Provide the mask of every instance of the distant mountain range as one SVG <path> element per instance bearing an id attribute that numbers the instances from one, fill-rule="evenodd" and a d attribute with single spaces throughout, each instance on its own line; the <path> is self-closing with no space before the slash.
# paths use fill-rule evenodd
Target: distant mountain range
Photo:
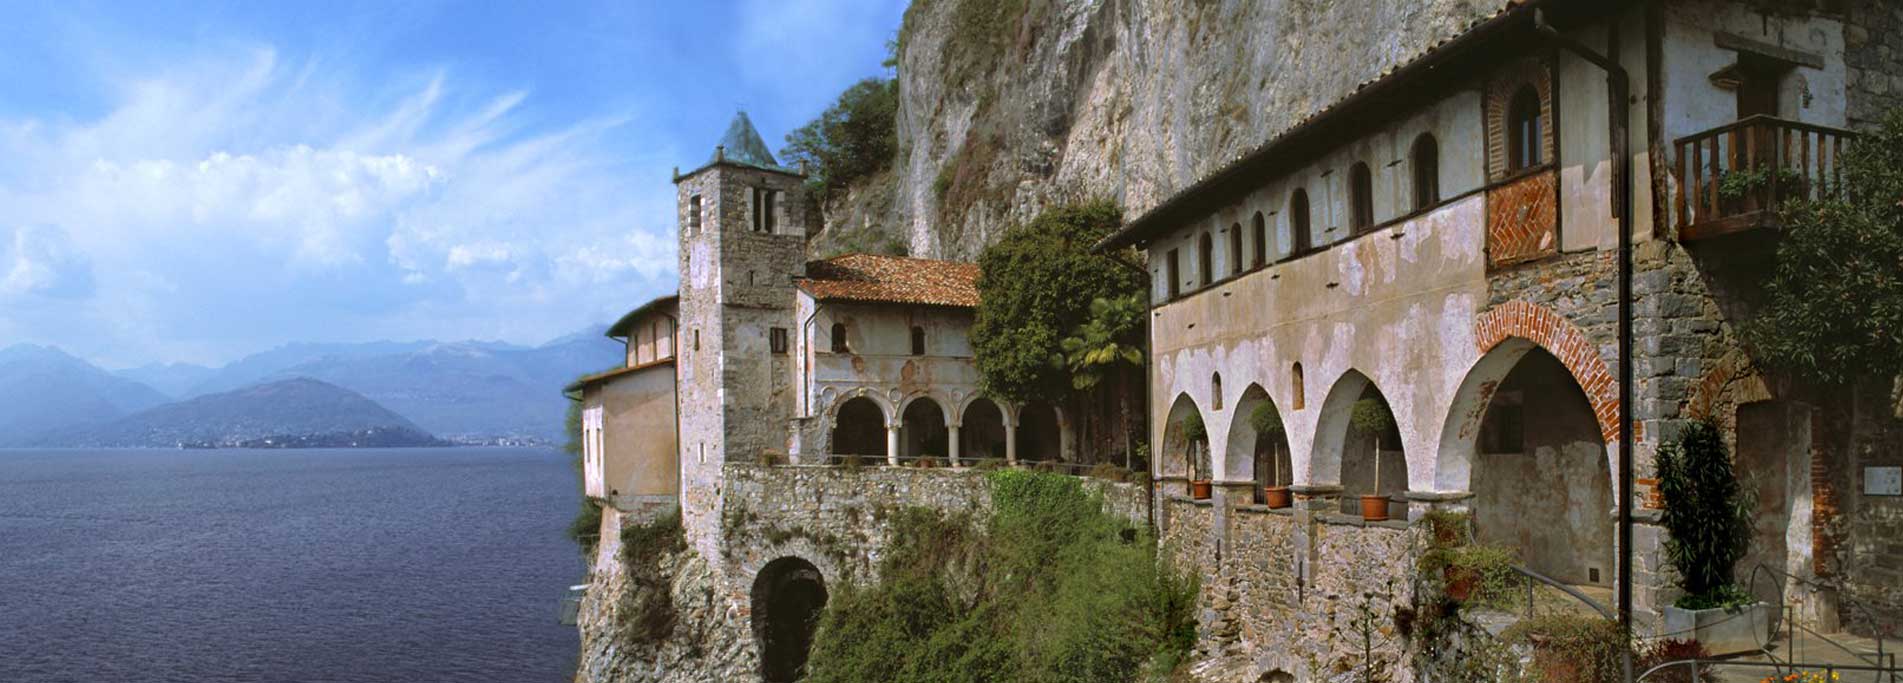
<path id="1" fill-rule="evenodd" d="M 391 411 L 426 432 L 457 442 L 560 442 L 566 403 L 559 389 L 579 375 L 614 367 L 622 362 L 623 347 L 594 330 L 566 336 L 534 348 L 495 342 L 378 342 L 347 344 L 293 344 L 254 354 L 220 368 L 181 364 L 148 365 L 112 373 L 56 349 L 25 345 L 0 350 L 0 445 L 22 445 L 45 433 L 77 434 L 81 428 L 98 427 L 162 404 L 305 377 L 354 392 Z"/>
<path id="2" fill-rule="evenodd" d="M 212 394 L 148 409 L 99 426 L 62 433 L 44 433 L 31 441 L 31 445 L 63 447 L 397 447 L 443 444 L 414 423 L 355 392 L 313 379 L 300 378 L 255 385 L 234 391 Z"/>

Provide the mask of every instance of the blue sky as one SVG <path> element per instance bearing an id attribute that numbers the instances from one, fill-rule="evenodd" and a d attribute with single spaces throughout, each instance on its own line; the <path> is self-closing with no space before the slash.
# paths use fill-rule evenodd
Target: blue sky
<path id="1" fill-rule="evenodd" d="M 531 344 L 602 322 L 674 286 L 673 168 L 702 163 L 736 109 L 744 107 L 776 150 L 785 133 L 819 113 L 846 85 L 877 73 L 903 12 L 904 0 L 676 2 L 406 2 L 7 3 L 0 10 L 0 82 L 0 347 L 22 342 L 54 345 L 113 368 L 159 361 L 217 364 L 285 342 L 391 339 L 492 339 Z"/>

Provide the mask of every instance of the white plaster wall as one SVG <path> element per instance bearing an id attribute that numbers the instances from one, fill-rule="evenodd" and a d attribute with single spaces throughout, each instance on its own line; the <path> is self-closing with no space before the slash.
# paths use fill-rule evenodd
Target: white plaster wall
<path id="1" fill-rule="evenodd" d="M 1330 484 L 1338 482 L 1339 452 L 1317 460 L 1314 448 L 1323 405 L 1335 382 L 1352 370 L 1367 375 L 1384 394 L 1393 409 L 1407 456 L 1409 489 L 1432 491 L 1436 444 L 1454 392 L 1478 356 L 1472 322 L 1487 300 L 1484 255 L 1484 198 L 1476 194 L 1419 217 L 1364 235 L 1337 247 L 1222 282 L 1208 291 L 1157 307 L 1152 313 L 1153 366 L 1151 411 L 1155 434 L 1165 433 L 1168 410 L 1179 394 L 1188 393 L 1203 411 L 1212 453 L 1225 453 L 1235 409 L 1210 410 L 1212 373 L 1222 373 L 1223 406 L 1235 406 L 1250 384 L 1260 384 L 1284 412 L 1296 484 Z M 1306 407 L 1295 410 L 1289 372 L 1298 360 L 1305 368 Z M 1218 457 L 1216 478 L 1229 479 L 1225 463 Z M 1160 439 L 1152 461 L 1164 459 Z"/>
<path id="2" fill-rule="evenodd" d="M 1346 175 L 1356 161 L 1367 162 L 1371 171 L 1376 225 L 1413 212 L 1411 148 L 1418 135 L 1431 132 L 1439 143 L 1439 193 L 1444 200 L 1481 188 L 1486 181 L 1481 92 L 1473 89 L 1455 92 L 1406 119 L 1351 142 L 1304 167 L 1278 177 L 1265 178 L 1261 187 L 1238 200 L 1149 244 L 1153 302 L 1169 300 L 1164 263 L 1169 249 L 1179 250 L 1181 291 L 1185 296 L 1200 289 L 1197 250 L 1199 235 L 1210 233 L 1215 253 L 1212 258 L 1216 286 L 1238 271 L 1229 255 L 1227 231 L 1238 225 L 1244 230 L 1243 271 L 1253 251 L 1252 223 L 1255 212 L 1264 214 L 1271 244 L 1267 251 L 1270 264 L 1289 257 L 1296 239 L 1288 208 L 1295 189 L 1305 189 L 1309 197 L 1314 246 L 1319 247 L 1349 239 L 1349 212 Z"/>
<path id="3" fill-rule="evenodd" d="M 1780 117 L 1815 124 L 1840 127 L 1846 124 L 1843 24 L 1835 18 L 1817 16 L 1799 17 L 1765 15 L 1742 3 L 1720 0 L 1703 0 L 1667 4 L 1665 10 L 1663 77 L 1662 92 L 1666 100 L 1663 138 L 1669 147 L 1678 139 L 1737 120 L 1734 92 L 1711 84 L 1709 75 L 1737 61 L 1737 52 L 1716 46 L 1712 34 L 1722 31 L 1766 43 L 1823 57 L 1824 69 L 1798 66 L 1780 84 Z M 1676 164 L 1675 145 L 1667 152 Z"/>

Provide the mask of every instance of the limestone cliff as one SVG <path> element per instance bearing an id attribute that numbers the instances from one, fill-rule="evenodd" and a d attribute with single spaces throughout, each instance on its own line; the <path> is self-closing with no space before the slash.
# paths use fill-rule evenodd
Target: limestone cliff
<path id="1" fill-rule="evenodd" d="M 861 185 L 891 183 L 885 200 L 832 207 L 830 225 L 881 226 L 918 256 L 971 259 L 1010 222 L 1028 217 L 1050 202 L 1071 197 L 1111 197 L 1138 213 L 1385 71 L 1497 11 L 1507 0 L 1422 0 L 1363 2 L 1324 0 L 918 0 L 907 10 L 899 41 L 899 149 L 892 174 Z"/>

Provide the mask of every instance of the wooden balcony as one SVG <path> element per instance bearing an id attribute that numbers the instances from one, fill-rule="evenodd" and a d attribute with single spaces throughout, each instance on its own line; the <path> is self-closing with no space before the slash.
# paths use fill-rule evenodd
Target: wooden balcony
<path id="1" fill-rule="evenodd" d="M 1777 208 L 1787 200 L 1816 198 L 1842 184 L 1841 156 L 1855 134 L 1850 131 L 1759 115 L 1676 140 L 1677 174 L 1681 182 L 1676 204 L 1680 241 L 1705 239 L 1760 228 L 1777 227 Z"/>

